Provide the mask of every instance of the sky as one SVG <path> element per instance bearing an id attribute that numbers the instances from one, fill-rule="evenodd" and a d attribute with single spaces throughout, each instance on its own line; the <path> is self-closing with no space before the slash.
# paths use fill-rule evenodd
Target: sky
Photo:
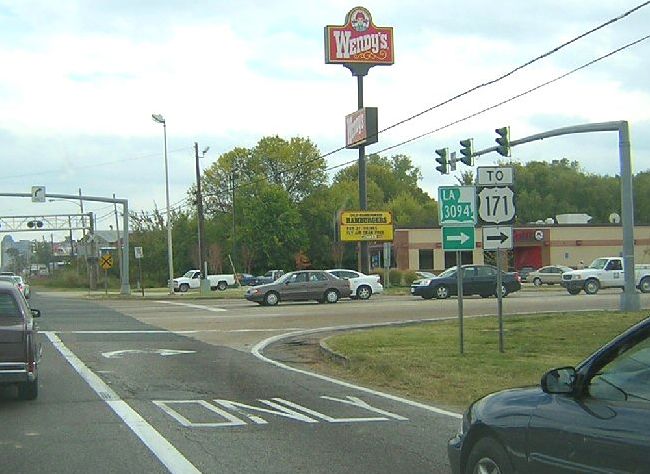
<path id="1" fill-rule="evenodd" d="M 160 113 L 166 119 L 170 204 L 181 204 L 195 180 L 194 142 L 211 147 L 200 163 L 204 170 L 233 147 L 253 147 L 262 136 L 309 137 L 324 155 L 344 145 L 344 116 L 357 109 L 357 81 L 344 66 L 324 63 L 324 26 L 344 24 L 346 13 L 358 4 L 341 1 L 277 0 L 202 1 L 142 0 L 0 0 L 0 158 L 4 168 L 0 176 L 0 193 L 29 193 L 33 186 L 45 186 L 46 194 L 85 195 L 128 199 L 130 210 L 147 212 L 165 207 L 165 170 L 162 126 L 152 120 L 151 114 Z M 449 124 L 557 77 L 650 33 L 650 5 L 645 7 L 497 82 L 428 112 L 380 135 L 378 143 L 368 147 L 366 153 L 407 154 L 424 176 L 419 185 L 436 199 L 438 186 L 456 184 L 457 173 L 442 177 L 435 169 L 435 148 L 460 149 L 458 141 L 472 136 L 476 150 L 494 146 L 495 128 L 510 125 L 512 140 L 559 127 L 624 119 L 630 121 L 634 173 L 650 169 L 650 39 L 638 44 L 516 100 L 387 151 L 382 150 Z M 380 130 L 501 75 L 639 5 L 644 1 L 542 0 L 522 1 L 440 0 L 435 2 L 368 0 L 360 4 L 369 10 L 376 25 L 394 27 L 395 64 L 372 68 L 364 80 L 364 105 L 378 107 Z M 515 147 L 512 159 L 523 162 L 564 158 L 578 161 L 586 172 L 613 176 L 619 172 L 618 138 L 615 132 L 564 136 Z M 78 213 L 79 205 L 71 200 L 34 203 L 29 198 L 0 197 L 0 217 Z M 100 230 L 115 224 L 112 204 L 84 202 L 85 212 L 95 212 Z M 329 168 L 357 159 L 357 150 L 343 150 L 326 158 Z M 476 166 L 493 165 L 501 157 L 494 153 L 477 158 Z M 40 238 L 50 233 L 13 233 L 14 240 Z"/>

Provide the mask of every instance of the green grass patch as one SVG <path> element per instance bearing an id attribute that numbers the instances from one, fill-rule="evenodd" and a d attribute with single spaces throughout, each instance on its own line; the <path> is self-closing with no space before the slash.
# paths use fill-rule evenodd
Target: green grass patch
<path id="1" fill-rule="evenodd" d="M 562 366 L 575 365 L 625 329 L 648 316 L 647 312 L 628 312 L 600 312 L 560 313 L 504 317 L 505 353 L 500 353 L 498 347 L 498 321 L 496 317 L 466 318 L 464 322 L 464 355 L 459 353 L 459 333 L 457 321 L 445 321 L 405 327 L 396 327 L 357 331 L 327 339 L 328 346 L 349 359 L 350 363 L 346 368 L 330 365 L 328 369 L 337 375 L 367 386 L 372 386 L 420 400 L 432 402 L 460 410 L 477 398 L 487 393 L 505 388 L 538 384 L 542 374 L 549 369 Z"/>

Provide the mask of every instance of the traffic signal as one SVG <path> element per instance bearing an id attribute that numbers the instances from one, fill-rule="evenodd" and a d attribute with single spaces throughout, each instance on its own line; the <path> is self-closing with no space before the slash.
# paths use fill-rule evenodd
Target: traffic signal
<path id="1" fill-rule="evenodd" d="M 43 226 L 43 222 L 39 220 L 35 220 L 31 221 L 28 221 L 27 223 L 27 227 L 31 229 L 32 228 L 42 228 Z"/>
<path id="2" fill-rule="evenodd" d="M 459 142 L 462 147 L 460 151 L 462 158 L 459 160 L 466 165 L 470 166 L 474 166 L 474 160 L 473 155 L 474 151 L 473 144 L 473 138 L 468 138 Z"/>
<path id="3" fill-rule="evenodd" d="M 509 126 L 499 128 L 494 131 L 500 136 L 494 140 L 499 144 L 496 151 L 501 155 L 505 157 L 511 156 L 510 135 L 510 131 Z"/>
<path id="4" fill-rule="evenodd" d="M 442 174 L 449 174 L 449 155 L 448 148 L 439 149 L 434 151 L 439 156 L 434 160 L 440 164 L 440 166 L 437 166 L 436 169 L 438 171 Z"/>

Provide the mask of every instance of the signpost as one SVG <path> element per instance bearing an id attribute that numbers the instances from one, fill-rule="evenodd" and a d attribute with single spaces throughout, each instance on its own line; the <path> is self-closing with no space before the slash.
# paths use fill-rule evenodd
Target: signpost
<path id="1" fill-rule="evenodd" d="M 480 189 L 478 193 L 479 207 L 478 216 L 481 224 L 496 224 L 498 226 L 483 226 L 483 250 L 496 250 L 497 275 L 496 288 L 498 307 L 499 333 L 499 351 L 504 353 L 503 307 L 501 264 L 501 249 L 512 249 L 512 226 L 499 226 L 498 224 L 510 224 L 514 222 L 516 213 L 514 199 L 514 193 L 512 187 L 514 179 L 514 172 L 512 167 L 477 167 L 477 184 Z"/>
<path id="2" fill-rule="evenodd" d="M 143 257 L 143 248 L 141 247 L 134 247 L 134 253 L 135 257 L 138 262 L 138 269 L 139 267 L 138 276 L 138 285 L 141 290 L 143 298 L 144 296 L 144 289 L 142 277 L 141 264 L 141 260 Z"/>

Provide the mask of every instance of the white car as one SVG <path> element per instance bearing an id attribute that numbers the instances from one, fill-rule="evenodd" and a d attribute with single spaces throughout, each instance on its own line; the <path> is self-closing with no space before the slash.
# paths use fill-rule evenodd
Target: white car
<path id="1" fill-rule="evenodd" d="M 370 298 L 372 294 L 382 293 L 383 289 L 379 275 L 368 275 L 354 270 L 342 269 L 333 269 L 325 271 L 339 278 L 348 280 L 352 291 L 351 297 L 366 300 Z"/>

